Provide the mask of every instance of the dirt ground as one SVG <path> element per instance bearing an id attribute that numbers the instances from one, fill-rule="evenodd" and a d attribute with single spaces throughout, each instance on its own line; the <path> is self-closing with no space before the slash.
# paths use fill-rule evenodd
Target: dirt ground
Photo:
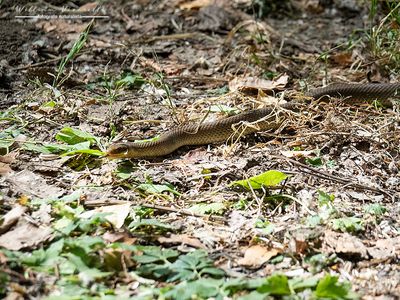
<path id="1" fill-rule="evenodd" d="M 223 269 L 228 278 L 260 278 L 278 273 L 291 277 L 331 274 L 351 283 L 351 289 L 364 299 L 398 299 L 400 295 L 400 190 L 399 105 L 395 98 L 389 107 L 378 102 L 358 103 L 337 99 L 322 102 L 309 99 L 303 95 L 309 89 L 337 82 L 397 82 L 400 65 L 389 48 L 394 46 L 385 40 L 400 24 L 383 18 L 391 11 L 381 2 L 375 15 L 371 15 L 369 1 L 309 1 L 236 1 L 164 1 L 138 0 L 134 1 L 70 1 L 64 4 L 73 13 L 67 14 L 57 1 L 32 3 L 27 1 L 2 1 L 0 7 L 0 216 L 4 216 L 18 205 L 26 208 L 10 227 L 0 232 L 0 262 L 13 284 L 0 292 L 4 296 L 17 295 L 30 299 L 52 293 L 45 280 L 39 288 L 40 273 L 23 266 L 15 267 L 5 250 L 29 253 L 36 249 L 46 248 L 54 239 L 55 207 L 50 204 L 34 206 L 32 202 L 42 199 L 58 199 L 79 192 L 78 202 L 88 211 L 108 207 L 123 207 L 122 212 L 103 210 L 118 215 L 117 223 L 100 234 L 105 241 L 111 234 L 123 243 L 138 245 L 154 245 L 187 253 L 194 249 L 205 249 L 216 267 Z M 238 112 L 296 100 L 304 102 L 300 113 L 289 113 L 278 130 L 250 135 L 234 142 L 194 147 L 184 147 L 165 157 L 148 160 L 113 160 L 85 153 L 64 156 L 60 153 L 43 150 L 43 145 L 64 143 L 55 137 L 64 128 L 69 127 L 89 133 L 97 139 L 90 149 L 105 151 L 110 144 L 119 141 L 151 138 L 174 126 L 218 119 Z M 231 183 L 276 169 L 289 177 L 277 185 L 254 190 L 232 187 Z M 96 15 L 83 47 L 66 66 L 57 83 L 52 76 L 92 18 L 66 18 L 74 15 Z M 174 229 L 162 231 L 150 224 L 146 230 L 127 228 L 128 221 L 140 210 L 150 220 L 167 224 Z M 65 16 L 56 18 L 15 18 L 39 14 Z M 26 223 L 34 224 L 36 229 L 26 233 Z M 386 36 L 382 40 L 375 36 L 376 31 Z M 156 281 L 155 286 L 159 288 L 166 284 Z M 15 275 L 25 273 L 25 278 Z"/>

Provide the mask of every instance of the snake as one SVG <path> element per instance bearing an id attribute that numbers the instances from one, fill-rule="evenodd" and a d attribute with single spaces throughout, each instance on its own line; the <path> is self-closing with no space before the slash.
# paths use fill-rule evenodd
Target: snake
<path id="1" fill-rule="evenodd" d="M 174 128 L 160 135 L 158 139 L 142 142 L 120 142 L 110 145 L 106 153 L 106 157 L 110 159 L 123 158 L 144 159 L 165 156 L 173 152 L 183 146 L 190 146 L 210 144 L 226 141 L 230 139 L 234 140 L 242 136 L 259 131 L 273 130 L 278 128 L 282 122 L 276 107 L 266 107 L 258 109 L 250 110 L 233 116 L 210 122 L 204 122 L 200 124 L 189 124 Z M 310 97 L 316 100 L 325 100 L 331 98 L 342 98 L 356 100 L 384 100 L 397 95 L 400 90 L 400 83 L 335 83 L 324 87 L 312 89 L 304 94 L 305 96 Z M 298 111 L 298 103 L 294 102 L 288 102 L 278 107 L 286 111 Z"/>

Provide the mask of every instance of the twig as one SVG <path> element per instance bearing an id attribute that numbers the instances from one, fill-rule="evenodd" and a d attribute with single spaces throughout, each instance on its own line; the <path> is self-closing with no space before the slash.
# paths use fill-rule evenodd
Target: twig
<path id="1" fill-rule="evenodd" d="M 375 188 L 357 183 L 358 182 L 355 182 L 349 178 L 340 177 L 321 171 L 311 167 L 292 159 L 283 156 L 277 155 L 271 155 L 272 157 L 280 159 L 283 159 L 296 165 L 299 167 L 304 168 L 312 172 L 304 172 L 304 170 L 300 170 L 303 172 L 309 175 L 310 175 L 322 178 L 328 180 L 339 182 L 355 189 L 366 190 L 368 190 L 376 193 L 380 193 L 385 195 L 393 199 L 394 195 L 390 194 L 390 193 L 379 188 Z M 393 191 L 390 192 L 394 193 Z"/>
<path id="2" fill-rule="evenodd" d="M 226 218 L 219 216 L 200 214 L 194 213 L 187 210 L 179 209 L 174 208 L 169 206 L 163 206 L 145 203 L 138 203 L 137 206 L 141 206 L 143 207 L 155 209 L 161 211 L 177 213 L 183 215 L 193 216 L 195 217 L 206 218 L 211 220 L 215 220 L 221 222 L 226 223 Z M 112 199 L 114 200 L 98 201 L 85 201 L 85 206 L 90 207 L 97 207 L 105 205 L 115 205 L 127 203 L 127 201 L 126 200 L 122 200 Z"/>
<path id="3" fill-rule="evenodd" d="M 32 68 L 48 64 L 49 63 L 55 62 L 60 60 L 63 59 L 63 56 L 58 56 L 58 57 L 48 60 L 32 64 L 30 64 L 23 66 L 15 68 L 12 68 L 13 71 L 23 70 L 25 69 Z"/>
<path id="4" fill-rule="evenodd" d="M 150 204 L 138 204 L 141 206 L 148 208 L 150 208 L 162 211 L 179 213 L 179 214 L 197 217 L 205 218 L 209 219 L 213 219 L 217 221 L 223 222 L 225 223 L 226 222 L 226 218 L 219 216 L 210 215 L 200 214 L 194 213 L 187 210 L 177 209 L 176 209 L 172 207 L 163 206 Z"/>
<path id="5" fill-rule="evenodd" d="M 229 80 L 230 79 L 223 78 L 219 78 L 203 76 L 169 76 L 164 79 L 169 80 L 178 80 L 197 81 L 207 81 L 224 82 L 228 82 Z"/>

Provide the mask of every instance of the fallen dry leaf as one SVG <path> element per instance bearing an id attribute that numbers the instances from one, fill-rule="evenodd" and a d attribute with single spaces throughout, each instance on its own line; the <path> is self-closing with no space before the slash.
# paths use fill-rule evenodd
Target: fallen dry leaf
<path id="1" fill-rule="evenodd" d="M 103 236 L 104 241 L 111 243 L 120 242 L 131 245 L 135 243 L 136 241 L 136 239 L 131 237 L 127 232 L 105 232 Z"/>
<path id="2" fill-rule="evenodd" d="M 320 239 L 322 234 L 321 230 L 316 228 L 297 228 L 290 232 L 288 245 L 291 252 L 298 254 L 303 254 L 307 252 L 311 249 L 315 249 L 320 242 Z M 303 199 L 307 199 L 307 195 L 303 194 Z"/>
<path id="3" fill-rule="evenodd" d="M 52 228 L 45 226 L 36 226 L 32 224 L 25 221 L 22 223 L 20 219 L 16 228 L 0 236 L 0 247 L 3 247 L 9 250 L 19 250 L 23 248 L 33 248 L 38 245 L 44 241 L 48 240 L 51 236 L 52 232 Z"/>
<path id="4" fill-rule="evenodd" d="M 27 211 L 27 207 L 19 205 L 18 205 L 12 209 L 8 212 L 1 218 L 0 219 L 0 234 L 4 233 L 5 232 L 18 222 L 18 221 L 23 214 Z"/>
<path id="5" fill-rule="evenodd" d="M 261 266 L 266 262 L 270 260 L 273 257 L 282 252 L 282 249 L 280 249 L 272 248 L 260 245 L 253 245 L 246 249 L 245 253 L 243 258 L 238 260 L 238 264 L 243 266 L 252 267 L 256 268 Z"/>
<path id="6" fill-rule="evenodd" d="M 93 210 L 84 212 L 80 216 L 84 218 L 89 218 L 95 214 L 100 213 L 110 213 L 104 217 L 116 228 L 120 228 L 124 225 L 125 220 L 129 213 L 131 204 L 128 201 L 127 203 L 115 205 L 105 206 L 99 207 Z"/>
<path id="7" fill-rule="evenodd" d="M 12 172 L 11 166 L 9 165 L 15 161 L 16 153 L 8 153 L 8 154 L 0 156 L 0 175 L 3 176 L 7 175 L 7 174 Z"/>
<path id="8" fill-rule="evenodd" d="M 66 20 L 62 19 L 58 19 L 55 21 L 56 20 L 45 21 L 41 21 L 36 23 L 36 26 L 42 29 L 47 33 L 55 31 L 60 34 L 71 33 L 78 33 L 83 32 L 87 25 L 88 24 L 82 23 L 71 23 Z M 68 40 L 75 40 L 77 36 L 72 35 L 68 36 Z"/>
<path id="9" fill-rule="evenodd" d="M 371 247 L 368 247 L 367 251 L 370 256 L 375 259 L 382 259 L 395 258 L 399 256 L 400 256 L 400 236 L 395 238 L 381 239 L 376 241 L 375 246 Z"/>
<path id="10" fill-rule="evenodd" d="M 197 248 L 206 249 L 206 247 L 201 243 L 199 239 L 190 237 L 188 235 L 184 234 L 171 234 L 171 236 L 169 237 L 159 237 L 158 240 L 161 244 L 182 244 L 190 246 Z"/>
<path id="11" fill-rule="evenodd" d="M 1 162 L 0 163 L 0 175 L 2 176 L 6 175 L 11 172 L 12 172 L 12 170 L 9 165 L 10 164 L 8 164 Z"/>
<path id="12" fill-rule="evenodd" d="M 193 1 L 187 1 L 179 5 L 179 8 L 183 10 L 186 10 L 199 9 L 203 7 L 205 7 L 212 4 L 214 0 L 195 0 Z"/>
<path id="13" fill-rule="evenodd" d="M 14 191 L 15 193 L 19 193 L 27 195 L 31 195 L 40 198 L 54 198 L 58 197 L 62 195 L 64 191 L 54 185 L 49 185 L 43 177 L 35 173 L 28 170 L 23 170 L 23 171 L 16 173 L 11 174 L 6 177 L 6 181 Z"/>
<path id="14" fill-rule="evenodd" d="M 325 232 L 323 249 L 329 252 L 333 252 L 338 254 L 342 254 L 358 256 L 361 258 L 367 258 L 368 256 L 367 252 L 367 248 L 360 239 L 347 233 L 339 233 L 331 231 L 327 231 Z"/>
<path id="15" fill-rule="evenodd" d="M 108 270 L 113 272 L 118 271 L 126 271 L 126 269 L 134 265 L 134 263 L 131 258 L 132 256 L 131 251 L 127 250 L 117 249 L 106 249 L 104 253 L 104 267 Z"/>
<path id="16" fill-rule="evenodd" d="M 337 64 L 341 66 L 350 66 L 354 61 L 352 57 L 352 53 L 348 52 L 341 52 L 334 55 L 330 56 L 330 60 L 331 59 Z"/>
<path id="17" fill-rule="evenodd" d="M 82 12 L 86 12 L 90 11 L 91 12 L 95 11 L 96 8 L 99 4 L 96 2 L 89 2 L 83 5 L 78 8 L 78 11 Z"/>
<path id="18" fill-rule="evenodd" d="M 229 82 L 229 90 L 233 92 L 235 91 L 248 92 L 252 91 L 256 92 L 259 90 L 269 91 L 276 90 L 282 90 L 286 85 L 288 81 L 289 77 L 288 75 L 283 75 L 277 79 L 273 81 L 260 78 L 252 77 L 240 78 L 242 77 L 237 77 L 233 79 Z"/>
<path id="19" fill-rule="evenodd" d="M 286 151 L 282 150 L 281 153 L 283 156 L 291 158 L 296 157 L 308 157 L 315 156 L 315 152 L 313 151 Z"/>

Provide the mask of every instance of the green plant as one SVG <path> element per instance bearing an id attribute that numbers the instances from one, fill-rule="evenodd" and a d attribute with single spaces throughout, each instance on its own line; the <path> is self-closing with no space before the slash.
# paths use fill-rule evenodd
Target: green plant
<path id="1" fill-rule="evenodd" d="M 400 46 L 400 30 L 398 29 L 400 22 L 400 3 L 387 1 L 386 5 L 390 12 L 376 25 L 371 25 L 370 33 L 366 35 L 370 46 L 371 55 L 387 68 L 397 73 L 400 69 L 400 54 L 398 50 Z M 378 11 L 379 5 L 378 1 L 374 0 L 371 0 L 370 12 L 371 24 Z"/>
<path id="2" fill-rule="evenodd" d="M 203 250 L 197 250 L 188 254 L 179 256 L 179 252 L 168 249 L 162 249 L 158 247 L 153 247 L 138 247 L 142 251 L 142 255 L 136 255 L 133 257 L 135 261 L 141 264 L 137 271 L 143 276 L 155 278 L 164 278 L 169 282 L 173 282 L 179 280 L 194 280 L 202 278 L 205 276 L 217 277 L 218 278 L 223 276 L 224 272 L 220 269 L 214 267 L 212 260 L 209 259 L 207 253 Z"/>
<path id="3" fill-rule="evenodd" d="M 239 186 L 243 188 L 248 190 L 255 189 L 260 189 L 264 186 L 268 187 L 269 186 L 275 186 L 279 184 L 281 182 L 288 178 L 288 175 L 287 175 L 282 172 L 275 170 L 270 170 L 261 174 L 251 177 L 248 179 L 241 180 L 232 182 L 229 186 Z"/>
<path id="4" fill-rule="evenodd" d="M 67 79 L 67 77 L 64 77 L 66 78 L 59 80 L 62 75 L 68 62 L 72 61 L 75 57 L 81 50 L 86 42 L 89 32 L 93 24 L 93 19 L 87 26 L 83 32 L 80 35 L 65 58 L 61 60 L 61 61 L 57 69 L 57 73 L 54 79 L 53 83 L 53 87 L 58 86 L 56 85 L 62 84 L 63 81 Z"/>

